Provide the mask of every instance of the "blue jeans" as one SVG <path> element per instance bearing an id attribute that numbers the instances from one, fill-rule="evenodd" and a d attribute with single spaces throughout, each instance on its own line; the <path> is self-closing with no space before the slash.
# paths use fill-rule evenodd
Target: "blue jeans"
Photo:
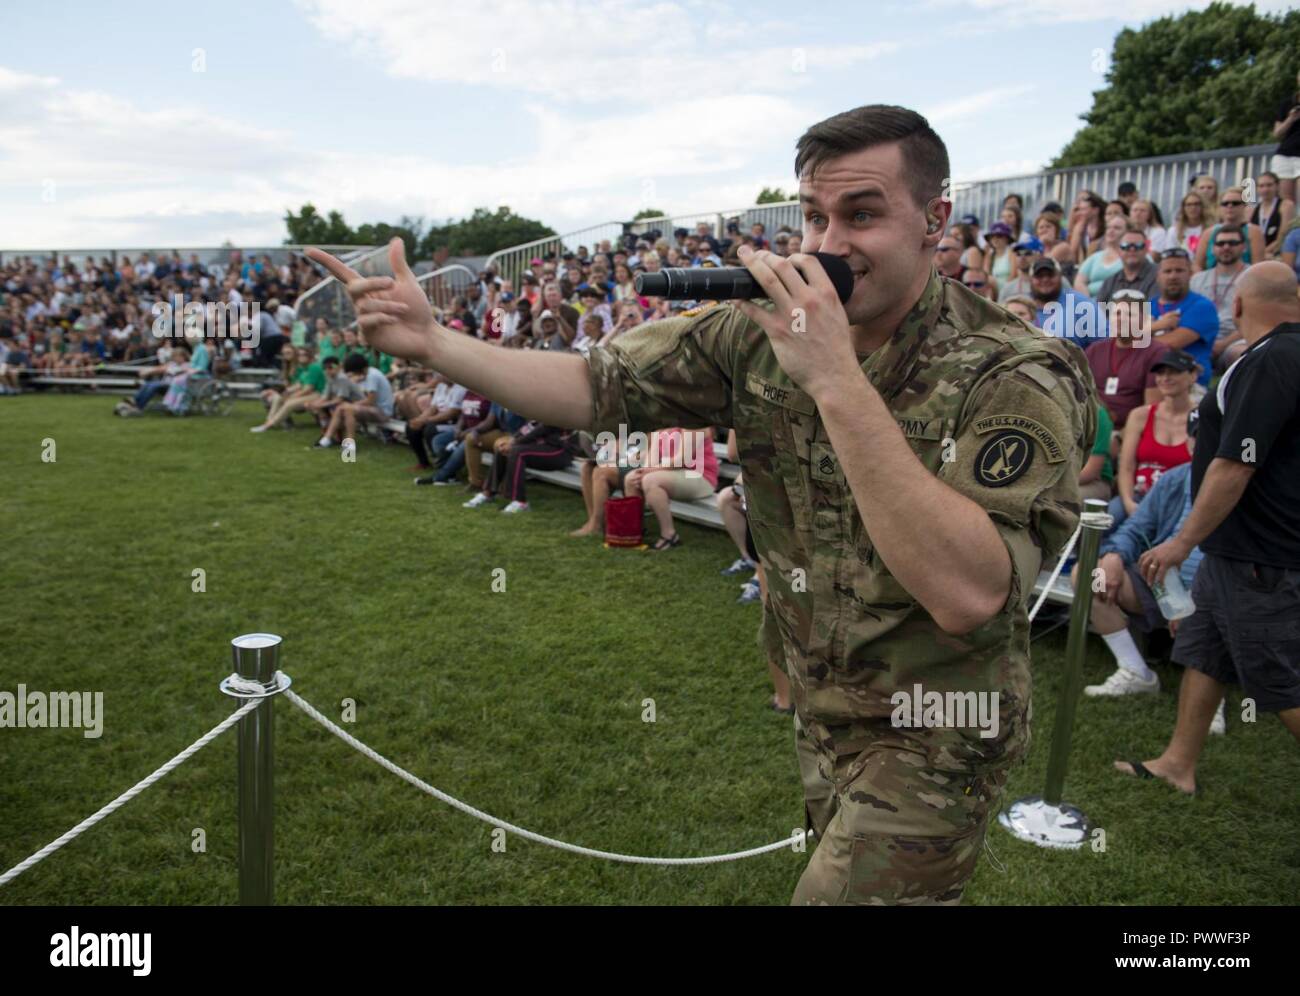
<path id="1" fill-rule="evenodd" d="M 430 455 L 438 469 L 434 479 L 441 481 L 448 481 L 453 479 L 464 464 L 464 442 L 457 442 L 451 452 L 445 452 L 447 446 L 455 441 L 455 429 L 450 427 L 441 430 L 434 435 L 430 441 Z"/>
<path id="2" fill-rule="evenodd" d="M 165 394 L 170 384 L 170 380 L 155 380 L 144 383 L 137 392 L 134 401 L 136 409 L 143 410 L 156 395 Z"/>

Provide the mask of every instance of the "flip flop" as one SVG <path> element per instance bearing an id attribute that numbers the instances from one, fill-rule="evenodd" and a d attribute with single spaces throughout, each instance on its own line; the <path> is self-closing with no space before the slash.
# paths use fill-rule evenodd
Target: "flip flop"
<path id="1" fill-rule="evenodd" d="M 1128 763 L 1132 767 L 1134 776 L 1143 780 L 1160 780 L 1180 794 L 1196 797 L 1200 795 L 1200 785 L 1191 793 L 1187 793 L 1172 783 L 1152 772 L 1140 761 L 1124 759 L 1124 763 Z"/>

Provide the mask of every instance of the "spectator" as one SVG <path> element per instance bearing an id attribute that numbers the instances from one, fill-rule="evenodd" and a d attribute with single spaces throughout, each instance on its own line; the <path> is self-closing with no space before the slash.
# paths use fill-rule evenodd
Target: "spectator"
<path id="1" fill-rule="evenodd" d="M 1064 289 L 1060 264 L 1055 259 L 1040 257 L 1031 265 L 1032 295 L 1039 308 L 1034 324 L 1049 335 L 1073 342 L 1081 348 L 1086 348 L 1096 337 L 1104 335 L 1103 318 L 1092 299 L 1075 291 Z"/>
<path id="2" fill-rule="evenodd" d="M 325 371 L 321 364 L 315 362 L 313 349 L 308 346 L 299 346 L 296 351 L 294 370 L 285 391 L 277 394 L 270 407 L 266 418 L 261 424 L 251 427 L 250 432 L 261 433 L 283 422 L 287 426 L 292 426 L 291 417 L 294 412 L 305 410 L 311 402 L 324 397 L 327 386 Z"/>
<path id="3" fill-rule="evenodd" d="M 1111 452 L 1113 426 L 1106 408 L 1103 404 L 1098 406 L 1098 426 L 1091 452 L 1079 474 L 1079 487 L 1080 499 L 1094 499 L 1109 502 L 1112 496 L 1114 473 Z"/>
<path id="4" fill-rule="evenodd" d="M 605 501 L 616 491 L 622 491 L 625 477 L 638 462 L 639 456 L 633 448 L 627 453 L 620 455 L 617 451 L 617 442 L 597 450 L 593 458 L 584 460 L 581 469 L 581 491 L 588 516 L 582 525 L 568 534 L 574 537 L 595 535 L 603 537 L 605 526 Z"/>
<path id="5" fill-rule="evenodd" d="M 757 249 L 769 249 L 769 243 L 765 235 L 765 225 L 761 222 L 754 222 L 751 226 L 751 235 L 754 241 L 754 247 Z"/>
<path id="6" fill-rule="evenodd" d="M 1258 711 L 1276 712 L 1292 736 L 1300 741 L 1300 641 L 1294 623 L 1300 616 L 1300 373 L 1300 306 L 1295 275 L 1277 262 L 1267 260 L 1248 269 L 1238 294 L 1235 318 L 1249 348 L 1201 404 L 1196 458 L 1191 469 L 1193 508 L 1175 535 L 1139 557 L 1139 569 L 1148 584 L 1159 584 L 1199 546 L 1203 554 L 1191 594 L 1196 610 L 1179 624 L 1172 659 L 1184 666 L 1178 716 L 1171 740 L 1159 757 L 1146 761 L 1116 761 L 1116 770 L 1141 777 L 1158 777 L 1186 793 L 1196 792 L 1195 772 L 1206 731 L 1227 684 L 1236 683 Z"/>
<path id="7" fill-rule="evenodd" d="M 1111 218 L 1118 217 L 1127 222 L 1129 213 L 1127 203 L 1117 199 L 1107 202 L 1104 212 L 1104 221 L 1108 222 Z"/>
<path id="8" fill-rule="evenodd" d="M 999 281 L 998 300 L 1005 305 L 1007 301 L 1013 297 L 1024 297 L 1032 294 L 1032 280 L 1029 269 L 1041 250 L 1041 244 L 1034 239 L 1019 242 L 1011 248 L 1015 266 L 1012 278 Z"/>
<path id="9" fill-rule="evenodd" d="M 985 237 L 980 231 L 980 222 L 977 216 L 973 214 L 964 214 L 960 219 L 960 224 L 966 228 L 974 238 L 974 243 L 981 253 L 988 247 Z"/>
<path id="10" fill-rule="evenodd" d="M 1027 295 L 1016 295 L 1008 298 L 1000 302 L 1004 308 L 1030 326 L 1034 326 L 1037 314 L 1037 306 L 1033 298 Z"/>
<path id="11" fill-rule="evenodd" d="M 1164 472 L 1189 461 L 1191 456 L 1188 446 L 1187 417 L 1193 406 L 1191 392 L 1196 376 L 1196 364 L 1190 354 L 1174 349 L 1166 352 L 1152 367 L 1161 399 L 1156 404 L 1137 406 L 1129 415 L 1122 438 L 1117 481 L 1118 494 L 1109 510 L 1117 522 L 1132 514 Z"/>
<path id="12" fill-rule="evenodd" d="M 1201 368 L 1199 383 L 1203 386 L 1208 385 L 1212 366 L 1212 347 L 1218 335 L 1218 317 L 1212 302 L 1203 296 L 1190 290 L 1191 271 L 1189 254 L 1181 248 L 1170 248 L 1161 254 L 1157 280 L 1160 294 L 1151 307 L 1154 319 L 1150 329 L 1157 341 L 1168 347 L 1187 351 Z"/>
<path id="13" fill-rule="evenodd" d="M 661 536 L 650 549 L 654 551 L 663 551 L 680 545 L 681 538 L 674 528 L 670 500 L 690 501 L 711 496 L 717 486 L 718 464 L 710 432 L 693 429 L 689 443 L 684 429 L 672 428 L 658 432 L 645 461 L 625 477 L 625 492 L 631 496 L 644 493 L 646 503 L 656 517 Z"/>
<path id="14" fill-rule="evenodd" d="M 1121 271 L 1124 264 L 1119 246 L 1127 234 L 1128 226 L 1126 218 L 1119 214 L 1111 216 L 1105 223 L 1102 242 L 1084 259 L 1073 282 L 1074 289 L 1095 299 L 1109 277 Z"/>
<path id="15" fill-rule="evenodd" d="M 1240 187 L 1230 187 L 1224 190 L 1220 205 L 1220 223 L 1213 226 L 1205 238 L 1199 241 L 1195 258 L 1197 271 L 1216 266 L 1216 240 L 1220 233 L 1237 233 L 1245 240 L 1241 258 L 1247 264 L 1265 259 L 1263 233 L 1258 226 L 1246 221 L 1245 201 Z"/>
<path id="16" fill-rule="evenodd" d="M 1217 179 L 1209 174 L 1202 174 L 1193 178 L 1192 183 L 1193 190 L 1201 197 L 1206 206 L 1206 223 L 1211 225 L 1218 222 L 1219 188 Z"/>
<path id="17" fill-rule="evenodd" d="M 1283 237 L 1281 261 L 1292 268 L 1293 272 L 1300 276 L 1300 222 L 1293 222 L 1291 226 L 1286 232 Z"/>
<path id="18" fill-rule="evenodd" d="M 1249 220 L 1261 229 L 1265 244 L 1265 256 L 1276 258 L 1281 250 L 1282 236 L 1295 216 L 1295 202 L 1279 196 L 1279 179 L 1276 173 L 1265 170 L 1256 180 L 1257 201 Z"/>
<path id="19" fill-rule="evenodd" d="M 1131 221 L 1117 246 L 1122 268 L 1106 278 L 1099 288 L 1097 300 L 1102 303 L 1110 302 L 1118 290 L 1137 290 L 1148 300 L 1157 292 L 1157 267 L 1148 256 L 1148 244 L 1139 224 Z"/>
<path id="20" fill-rule="evenodd" d="M 597 341 L 614 326 L 610 305 L 606 302 L 604 291 L 597 287 L 586 283 L 578 290 L 582 316 L 595 314 L 600 320 L 600 333 L 594 337 Z"/>
<path id="21" fill-rule="evenodd" d="M 962 244 L 959 239 L 951 235 L 945 235 L 938 243 L 935 250 L 935 263 L 940 275 L 957 281 L 961 280 L 966 268 L 961 259 Z"/>
<path id="22" fill-rule="evenodd" d="M 997 285 L 984 270 L 968 268 L 962 276 L 961 283 L 976 294 L 989 300 L 997 300 Z"/>
<path id="23" fill-rule="evenodd" d="M 442 453 L 442 449 L 435 451 L 434 441 L 436 436 L 459 418 L 462 402 L 466 394 L 466 387 L 449 382 L 443 375 L 437 374 L 432 392 L 418 410 L 408 418 L 405 433 L 408 444 L 415 454 L 418 463 L 411 471 L 431 471 L 439 461 L 435 458 Z M 426 483 L 434 483 L 431 476 Z M 421 483 L 417 477 L 416 483 Z"/>
<path id="24" fill-rule="evenodd" d="M 1013 244 L 1020 241 L 1026 237 L 1023 222 L 1023 206 L 1017 206 L 1015 201 L 1005 200 L 1000 213 L 1000 223 L 1004 224 L 1010 229 L 1010 239 Z"/>
<path id="25" fill-rule="evenodd" d="M 543 302 L 544 310 L 549 310 L 556 321 L 556 330 L 562 333 L 566 346 L 576 338 L 580 311 L 564 301 L 559 283 L 551 282 L 543 286 Z"/>
<path id="26" fill-rule="evenodd" d="M 1139 291 L 1125 290 L 1117 293 L 1110 307 L 1109 336 L 1088 346 L 1085 355 L 1096 385 L 1100 401 L 1107 409 L 1115 429 L 1122 432 L 1133 409 L 1139 406 L 1156 404 L 1163 396 L 1156 385 L 1154 366 L 1163 356 L 1168 348 L 1152 340 L 1147 316 L 1146 299 Z"/>
<path id="27" fill-rule="evenodd" d="M 178 378 L 188 375 L 194 369 L 190 364 L 191 354 L 185 346 L 179 346 L 169 350 L 169 358 L 159 371 L 157 367 L 143 373 L 144 381 L 133 399 L 124 400 L 114 407 L 115 414 L 126 417 L 141 415 L 154 397 L 165 395 Z"/>
<path id="28" fill-rule="evenodd" d="M 1192 465 L 1189 461 L 1170 470 L 1157 482 L 1149 496 L 1127 520 L 1102 540 L 1097 567 L 1104 577 L 1104 589 L 1095 593 L 1090 610 L 1091 629 L 1101 635 L 1115 661 L 1115 669 L 1102 684 L 1086 686 L 1083 693 L 1091 697 L 1115 697 L 1159 692 L 1159 677 L 1147 664 L 1134 639 L 1130 625 L 1145 635 L 1169 627 L 1153 593 L 1137 564 L 1142 553 L 1175 535 L 1192 509 L 1191 478 Z M 1190 592 L 1203 554 L 1195 547 L 1179 567 L 1180 578 Z M 1194 449 L 1195 412 L 1190 413 L 1188 445 Z M 1077 590 L 1079 582 L 1077 564 L 1071 574 Z"/>
<path id="29" fill-rule="evenodd" d="M 1285 99 L 1279 106 L 1272 134 L 1280 140 L 1271 162 L 1271 171 L 1280 178 L 1280 194 L 1283 199 L 1296 202 L 1296 180 L 1300 175 L 1300 74 L 1297 74 L 1297 91 Z"/>
<path id="30" fill-rule="evenodd" d="M 337 436 L 339 441 L 355 438 L 357 424 L 384 422 L 393 416 L 393 392 L 388 380 L 378 368 L 370 366 L 369 361 L 363 353 L 351 353 L 343 362 L 344 374 L 361 389 L 362 397 L 359 401 L 343 401 L 334 408 L 327 428 L 313 448 L 327 448 L 333 445 Z"/>
<path id="31" fill-rule="evenodd" d="M 1042 251 L 1043 255 L 1049 255 L 1062 238 L 1062 228 L 1059 217 L 1040 213 L 1034 224 L 1034 234 L 1043 247 Z"/>
<path id="32" fill-rule="evenodd" d="M 492 409 L 492 401 L 477 392 L 466 391 L 461 399 L 459 412 L 455 421 L 435 433 L 429 443 L 429 450 L 439 467 L 435 474 L 414 480 L 417 485 L 430 485 L 443 486 L 450 485 L 465 462 L 465 437 L 488 419 Z"/>
<path id="33" fill-rule="evenodd" d="M 29 354 L 22 343 L 15 339 L 0 340 L 0 393 L 16 395 L 21 393 L 20 377 L 29 365 Z"/>
<path id="34" fill-rule="evenodd" d="M 1125 181 L 1120 183 L 1117 189 L 1116 200 L 1124 205 L 1126 213 L 1130 213 L 1134 204 L 1138 202 L 1138 191 L 1136 185 L 1130 181 Z"/>
<path id="35" fill-rule="evenodd" d="M 986 237 L 989 248 L 985 251 L 981 268 L 999 283 L 1005 280 L 1010 280 L 1013 270 L 1013 255 L 1011 248 L 1014 241 L 1012 230 L 1007 224 L 999 221 L 991 226 Z"/>
<path id="36" fill-rule="evenodd" d="M 1071 213 L 1069 225 L 1069 241 L 1074 261 L 1081 261 L 1087 258 L 1097 247 L 1104 237 L 1106 203 L 1094 192 L 1082 189 L 1077 196 Z"/>
<path id="37" fill-rule="evenodd" d="M 1245 346 L 1233 320 L 1233 309 L 1240 277 L 1248 265 L 1242 259 L 1247 244 L 1237 230 L 1220 226 L 1212 239 L 1216 262 L 1213 267 L 1194 274 L 1190 282 L 1191 290 L 1209 299 L 1215 308 L 1219 320 L 1218 333 L 1211 350 L 1215 369 L 1221 371 L 1231 364 L 1244 352 Z"/>
<path id="38" fill-rule="evenodd" d="M 1208 206 L 1198 193 L 1192 191 L 1185 195 L 1176 216 L 1174 226 L 1167 234 L 1165 249 L 1182 248 L 1192 255 L 1196 252 L 1210 212 Z"/>
<path id="39" fill-rule="evenodd" d="M 949 226 L 949 237 L 955 238 L 961 247 L 960 263 L 965 267 L 983 268 L 983 249 L 978 238 L 976 229 L 970 225 L 962 222 Z M 964 217 L 974 217 L 972 214 Z"/>
<path id="40" fill-rule="evenodd" d="M 527 470 L 532 469 L 561 470 L 569 466 L 578 450 L 577 432 L 532 421 L 511 437 L 498 441 L 491 474 L 482 491 L 464 503 L 463 507 L 476 508 L 491 501 L 499 494 L 505 495 L 509 502 L 501 510 L 503 514 L 521 513 L 529 510 L 526 492 Z"/>
<path id="41" fill-rule="evenodd" d="M 1130 221 L 1138 225 L 1145 237 L 1148 244 L 1148 252 L 1154 255 L 1166 248 L 1167 233 L 1159 209 L 1153 202 L 1146 200 L 1137 200 L 1131 205 L 1129 215 Z"/>

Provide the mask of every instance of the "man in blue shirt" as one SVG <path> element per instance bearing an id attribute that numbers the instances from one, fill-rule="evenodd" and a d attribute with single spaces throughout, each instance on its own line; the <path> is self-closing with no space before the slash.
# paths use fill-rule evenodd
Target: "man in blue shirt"
<path id="1" fill-rule="evenodd" d="M 1055 259 L 1044 255 L 1034 261 L 1031 268 L 1031 292 L 1038 308 L 1034 324 L 1050 336 L 1068 340 L 1085 349 L 1094 342 L 1107 336 L 1103 312 L 1092 298 L 1064 286 L 1060 265 Z"/>
<path id="2" fill-rule="evenodd" d="M 1160 292 L 1158 297 L 1152 301 L 1152 318 L 1151 331 L 1154 340 L 1170 348 L 1182 349 L 1191 355 L 1201 368 L 1197 383 L 1207 387 L 1212 373 L 1212 349 L 1219 332 L 1219 317 L 1214 304 L 1207 298 L 1190 290 L 1191 266 L 1190 254 L 1184 249 L 1175 247 L 1161 252 L 1157 282 Z"/>

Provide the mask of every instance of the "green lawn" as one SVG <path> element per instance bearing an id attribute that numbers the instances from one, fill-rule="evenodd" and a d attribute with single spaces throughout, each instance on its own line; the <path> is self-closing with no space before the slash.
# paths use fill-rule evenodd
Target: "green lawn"
<path id="1" fill-rule="evenodd" d="M 788 719 L 767 710 L 767 677 L 754 642 L 760 608 L 733 604 L 739 588 L 717 574 L 735 555 L 722 532 L 683 526 L 684 546 L 660 557 L 564 536 L 582 517 L 577 494 L 535 484 L 532 513 L 517 518 L 460 509 L 461 489 L 411 487 L 408 450 L 362 441 L 355 465 L 306 448 L 315 435 L 307 429 L 250 436 L 251 406 L 223 419 L 112 418 L 109 397 L 1 397 L 0 688 L 103 690 L 105 734 L 86 740 L 78 730 L 0 729 L 0 871 L 48 843 L 202 734 L 233 709 L 216 685 L 230 670 L 229 639 L 259 629 L 284 636 L 283 666 L 302 695 L 335 718 L 345 697 L 358 702 L 353 734 L 440 788 L 518 825 L 593 847 L 644 854 L 693 855 L 746 848 L 787 836 L 803 816 Z M 1163 668 L 1160 697 L 1080 704 L 1067 795 L 1108 832 L 1106 852 L 1048 853 L 991 830 L 995 863 L 983 860 L 966 900 L 974 904 L 1292 904 L 1300 893 L 1300 752 L 1273 716 L 1212 740 L 1201 768 L 1202 796 L 1192 799 L 1111 773 L 1116 755 L 1148 757 L 1166 740 L 1174 714 L 1178 670 Z M 729 865 L 662 869 L 605 863 L 510 838 L 505 854 L 491 851 L 491 829 L 415 791 L 280 701 L 277 719 L 277 900 L 282 903 L 785 903 L 807 857 L 784 851 Z M 231 732 L 72 844 L 0 890 L 0 903 L 230 904 L 236 900 L 235 737 Z M 1035 742 L 1031 759 L 1012 777 L 1011 798 L 1041 790 L 1065 638 L 1059 631 L 1035 645 Z M 1085 671 L 1090 683 L 1109 673 L 1108 654 L 1094 638 Z M 191 830 L 205 828 L 208 852 L 192 853 Z M 643 699 L 655 699 L 657 723 L 641 722 Z M 41 462 L 44 438 L 56 440 L 57 462 Z M 191 592 L 193 569 L 206 570 L 206 593 Z M 491 592 L 493 569 L 506 570 L 506 593 Z"/>

